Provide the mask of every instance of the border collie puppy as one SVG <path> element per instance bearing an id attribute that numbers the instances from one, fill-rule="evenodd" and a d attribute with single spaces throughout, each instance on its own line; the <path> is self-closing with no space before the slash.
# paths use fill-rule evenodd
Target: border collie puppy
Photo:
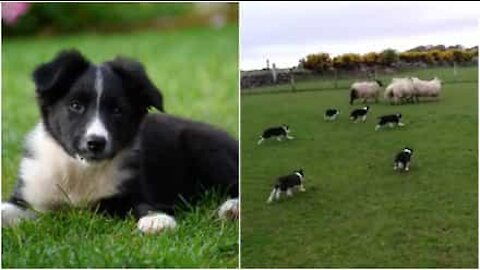
<path id="1" fill-rule="evenodd" d="M 327 109 L 325 112 L 324 116 L 324 120 L 335 120 L 337 118 L 340 113 L 341 112 L 337 109 L 331 108 L 332 109 Z"/>
<path id="2" fill-rule="evenodd" d="M 360 109 L 356 109 L 352 111 L 350 115 L 350 119 L 355 122 L 360 118 L 362 121 L 362 122 L 366 121 L 367 115 L 370 109 L 369 105 Z"/>
<path id="3" fill-rule="evenodd" d="M 387 125 L 390 127 L 397 126 L 404 126 L 404 124 L 400 122 L 401 118 L 402 118 L 402 114 L 398 113 L 396 114 L 386 115 L 378 117 L 379 121 L 375 129 L 376 130 L 377 130 Z"/>
<path id="4" fill-rule="evenodd" d="M 288 197 L 293 196 L 293 189 L 296 188 L 303 192 L 306 191 L 304 187 L 304 175 L 303 168 L 299 170 L 295 171 L 291 174 L 284 176 L 279 177 L 266 203 L 270 203 L 274 200 L 279 200 L 282 192 L 285 192 Z"/>
<path id="5" fill-rule="evenodd" d="M 148 113 L 148 108 L 152 106 L 163 113 L 163 96 L 149 78 L 141 64 L 133 60 L 119 58 L 97 65 L 92 64 L 76 50 L 62 51 L 52 60 L 37 67 L 33 74 L 41 119 L 26 138 L 24 152 L 19 168 L 17 183 L 9 201 L 2 203 L 2 222 L 4 226 L 13 225 L 26 218 L 34 218 L 36 212 L 54 211 L 65 206 L 82 206 L 91 207 L 106 215 L 121 217 L 131 214 L 138 220 L 137 226 L 142 232 L 151 233 L 159 232 L 176 227 L 174 209 L 184 200 L 193 202 L 204 193 L 205 189 L 221 190 L 232 197 L 220 209 L 220 217 L 238 217 L 238 142 L 225 132 L 203 123 L 193 121 L 162 113 Z"/>
<path id="6" fill-rule="evenodd" d="M 409 171 L 409 167 L 411 162 L 411 159 L 413 155 L 413 149 L 407 147 L 405 148 L 395 156 L 394 163 L 394 170 L 400 170 Z"/>
<path id="7" fill-rule="evenodd" d="M 294 139 L 295 138 L 289 135 L 290 131 L 289 127 L 285 124 L 280 126 L 274 127 L 272 127 L 265 129 L 260 137 L 259 141 L 257 143 L 259 146 L 265 139 L 275 138 L 279 141 L 281 141 L 283 137 L 284 138 L 290 139 Z"/>

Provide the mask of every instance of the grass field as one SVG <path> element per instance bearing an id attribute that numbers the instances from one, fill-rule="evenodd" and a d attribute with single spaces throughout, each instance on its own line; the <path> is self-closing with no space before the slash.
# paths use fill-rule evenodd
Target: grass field
<path id="1" fill-rule="evenodd" d="M 198 28 L 179 31 L 155 32 L 143 32 L 127 34 L 105 35 L 84 34 L 50 38 L 40 38 L 4 39 L 2 50 L 2 200 L 6 200 L 12 191 L 21 154 L 23 137 L 38 120 L 38 112 L 35 102 L 31 74 L 35 66 L 52 58 L 60 49 L 76 47 L 95 63 L 108 60 L 119 54 L 138 59 L 145 65 L 148 73 L 163 92 L 167 112 L 207 122 L 224 128 L 234 136 L 238 136 L 238 26 L 231 26 L 220 30 Z M 235 222 L 222 223 L 215 218 L 215 210 L 224 198 L 209 196 L 200 206 L 180 214 L 178 229 L 167 234 L 149 236 L 140 234 L 136 229 L 134 219 L 124 221 L 102 218 L 81 210 L 73 210 L 43 215 L 36 222 L 26 222 L 16 228 L 2 228 L 2 267 L 45 267 L 49 268 L 94 267 L 238 267 L 238 226 Z"/>
<path id="2" fill-rule="evenodd" d="M 348 90 L 329 90 L 313 92 L 253 95 L 241 95 L 242 195 L 242 216 L 241 261 L 242 267 L 342 267 L 403 267 L 418 268 L 437 267 L 476 268 L 478 264 L 477 139 L 477 96 L 478 82 L 444 84 L 441 101 L 397 106 L 380 103 L 371 105 L 372 109 L 366 122 L 354 124 L 349 121 L 348 115 L 353 106 L 348 105 Z M 304 168 L 306 176 L 306 192 L 270 205 L 265 203 L 276 178 L 299 168 Z M 269 141 L 257 147 L 258 136 L 264 127 L 288 123 L 295 139 L 283 142 Z M 411 170 L 407 173 L 393 172 L 393 156 L 405 146 L 410 146 L 415 150 Z M 374 131 L 376 116 L 401 111 L 405 126 L 397 129 Z M 330 106 L 339 108 L 342 113 L 337 121 L 328 123 L 323 120 L 323 111 Z M 471 75 L 470 81 L 477 81 L 477 68 L 463 70 Z"/>

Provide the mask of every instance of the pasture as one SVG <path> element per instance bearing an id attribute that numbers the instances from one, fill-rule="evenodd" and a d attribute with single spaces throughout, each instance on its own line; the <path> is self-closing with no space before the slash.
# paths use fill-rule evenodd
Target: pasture
<path id="1" fill-rule="evenodd" d="M 431 267 L 477 268 L 478 264 L 478 185 L 477 181 L 478 149 L 477 68 L 465 68 L 460 72 L 469 82 L 451 82 L 444 84 L 440 101 L 393 106 L 383 102 L 373 104 L 366 123 L 353 124 L 348 118 L 351 109 L 364 106 L 357 101 L 353 106 L 348 105 L 349 88 L 293 93 L 263 94 L 245 94 L 241 96 L 241 164 L 242 212 L 241 261 L 242 267 L 294 268 L 301 267 L 317 268 L 338 267 L 426 268 Z M 266 201 L 276 177 L 289 173 L 298 168 L 304 168 L 306 193 L 296 192 L 293 197 L 268 205 Z M 256 143 L 264 127 L 289 124 L 295 139 L 281 142 L 275 140 L 267 141 L 258 147 Z M 393 170 L 393 156 L 405 146 L 410 146 L 415 150 L 410 173 L 398 173 Z M 376 116 L 396 112 L 402 112 L 404 127 L 375 131 Z M 337 107 L 342 113 L 336 121 L 324 122 L 323 112 L 330 107 Z M 313 89 L 332 82 L 308 82 Z"/>
<path id="2" fill-rule="evenodd" d="M 84 53 L 87 58 L 96 63 L 111 59 L 117 55 L 132 57 L 142 62 L 151 78 L 163 92 L 166 112 L 207 122 L 225 129 L 236 138 L 238 131 L 238 27 L 233 25 L 220 29 L 194 28 L 178 31 L 152 31 L 123 34 L 78 34 L 66 36 L 4 39 L 2 53 L 2 200 L 7 200 L 13 188 L 21 154 L 24 135 L 35 125 L 39 118 L 31 75 L 37 65 L 51 59 L 59 50 L 75 47 Z M 216 217 L 216 209 L 224 199 L 217 195 L 207 195 L 200 205 L 181 212 L 177 220 L 179 227 L 174 231 L 158 235 L 142 235 L 137 229 L 133 218 L 124 221 L 100 217 L 80 209 L 73 209 L 58 213 L 43 214 L 35 222 L 25 222 L 14 228 L 2 228 L 2 268 L 77 268 L 82 267 L 99 268 L 146 267 L 150 268 L 173 267 L 238 267 L 238 222 L 221 222 Z"/>

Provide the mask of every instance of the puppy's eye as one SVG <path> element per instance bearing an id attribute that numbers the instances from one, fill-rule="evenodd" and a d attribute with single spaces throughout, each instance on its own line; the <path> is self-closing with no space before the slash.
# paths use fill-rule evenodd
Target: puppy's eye
<path id="1" fill-rule="evenodd" d="M 79 113 L 83 113 L 84 109 L 84 106 L 79 102 L 75 100 L 73 101 L 69 104 L 69 108 L 72 112 Z"/>
<path id="2" fill-rule="evenodd" d="M 122 115 L 122 109 L 120 107 L 116 106 L 117 107 L 113 107 L 112 112 L 112 114 L 117 116 Z"/>

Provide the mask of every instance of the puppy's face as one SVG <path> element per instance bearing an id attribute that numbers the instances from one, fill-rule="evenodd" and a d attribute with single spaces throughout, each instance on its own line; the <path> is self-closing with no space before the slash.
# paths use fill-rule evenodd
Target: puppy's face
<path id="1" fill-rule="evenodd" d="M 413 149 L 407 147 L 403 149 L 403 152 L 405 152 L 411 155 L 413 155 Z"/>
<path id="2" fill-rule="evenodd" d="M 37 88 L 37 96 L 41 111 L 43 120 L 47 130 L 70 156 L 88 161 L 98 161 L 112 158 L 120 151 L 131 143 L 149 106 L 153 106 L 163 111 L 161 94 L 148 79 L 145 74 L 142 66 L 134 61 L 119 59 L 96 66 L 91 64 L 81 55 L 75 51 L 68 51 L 60 54 L 50 62 L 42 65 L 34 72 L 34 78 Z"/>

